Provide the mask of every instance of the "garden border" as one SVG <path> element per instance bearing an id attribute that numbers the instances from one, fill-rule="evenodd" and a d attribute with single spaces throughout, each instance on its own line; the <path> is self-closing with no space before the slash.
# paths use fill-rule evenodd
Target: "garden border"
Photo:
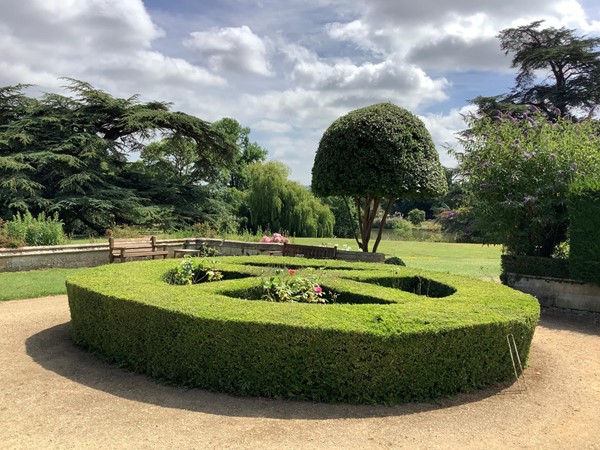
<path id="1" fill-rule="evenodd" d="M 273 265 L 300 268 L 315 266 L 331 269 L 334 284 L 343 282 L 352 295 L 376 296 L 391 304 L 345 305 L 316 305 L 296 303 L 273 303 L 231 298 L 231 292 L 248 289 L 253 280 L 245 278 L 193 286 L 171 286 L 164 281 L 165 273 L 178 264 L 172 260 L 133 263 L 101 267 L 78 273 L 68 279 L 67 286 L 72 318 L 72 335 L 75 342 L 119 364 L 168 382 L 245 395 L 332 402 L 369 403 L 389 403 L 427 400 L 483 387 L 515 378 L 505 337 L 513 333 L 523 361 L 527 358 L 533 333 L 539 317 L 539 305 L 533 297 L 499 285 L 468 278 L 380 264 L 352 264 L 337 261 L 271 257 L 218 258 L 219 269 L 259 277 L 264 274 L 264 268 L 253 264 Z M 428 278 L 456 289 L 454 294 L 441 298 L 419 296 L 391 288 L 364 283 L 369 279 L 401 275 Z"/>

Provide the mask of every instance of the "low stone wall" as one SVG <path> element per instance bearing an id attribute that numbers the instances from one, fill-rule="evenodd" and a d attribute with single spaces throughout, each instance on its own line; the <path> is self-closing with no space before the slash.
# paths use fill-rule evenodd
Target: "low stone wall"
<path id="1" fill-rule="evenodd" d="M 80 245 L 49 246 L 25 247 L 14 249 L 0 249 L 0 272 L 5 272 L 22 271 L 49 268 L 67 268 L 90 267 L 97 266 L 108 263 L 108 244 L 82 244 Z"/>
<path id="2" fill-rule="evenodd" d="M 586 283 L 574 280 L 569 280 L 528 276 L 517 274 L 507 273 L 507 285 L 520 291 L 531 294 L 537 298 L 542 306 L 595 312 L 600 313 L 600 286 L 590 283 Z"/>
<path id="3" fill-rule="evenodd" d="M 107 264 L 109 260 L 109 255 L 108 243 L 104 244 L 86 244 L 55 246 L 25 247 L 14 249 L 0 249 L 0 272 L 22 271 L 49 268 L 68 268 L 91 267 Z M 195 248 L 204 243 L 219 250 L 223 256 L 248 256 L 266 254 L 277 254 L 282 251 L 283 245 L 275 243 L 264 243 L 201 238 L 192 238 L 188 239 L 175 239 L 157 240 L 158 244 L 166 245 L 169 250 L 169 257 L 173 257 L 173 250 L 181 248 Z M 345 251 L 337 250 L 337 259 L 348 261 L 383 262 L 385 258 L 384 254 Z"/>

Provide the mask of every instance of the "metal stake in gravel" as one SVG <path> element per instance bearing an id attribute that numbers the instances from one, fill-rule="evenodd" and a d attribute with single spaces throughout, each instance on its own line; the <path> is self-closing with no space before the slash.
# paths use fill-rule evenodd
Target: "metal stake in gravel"
<path id="1" fill-rule="evenodd" d="M 515 373 L 516 380 L 520 387 L 521 392 L 526 391 L 527 387 L 524 376 L 524 372 L 515 339 L 513 334 L 507 334 L 506 338 L 507 338 L 508 345 L 512 363 L 513 369 Z M 515 355 L 522 376 L 519 377 L 516 366 L 515 361 Z"/>

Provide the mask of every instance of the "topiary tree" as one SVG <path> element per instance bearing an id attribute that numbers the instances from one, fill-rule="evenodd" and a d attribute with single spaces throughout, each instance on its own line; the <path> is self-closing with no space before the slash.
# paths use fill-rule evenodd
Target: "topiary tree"
<path id="1" fill-rule="evenodd" d="M 375 243 L 371 251 L 376 252 L 381 238 L 386 219 L 396 199 L 400 197 L 412 199 L 429 199 L 443 195 L 447 188 L 446 178 L 430 134 L 420 119 L 404 109 L 389 103 L 382 103 L 355 110 L 337 119 L 326 131 L 320 141 L 312 171 L 312 191 L 319 196 L 342 196 L 350 213 L 350 198 L 357 212 L 359 238 L 355 229 L 355 238 L 360 248 L 365 252 L 369 251 L 369 242 L 374 220 L 383 201 L 385 208 Z"/>

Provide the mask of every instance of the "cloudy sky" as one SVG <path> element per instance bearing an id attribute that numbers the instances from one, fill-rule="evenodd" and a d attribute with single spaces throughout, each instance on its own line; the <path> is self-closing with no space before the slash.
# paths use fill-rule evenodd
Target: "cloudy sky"
<path id="1" fill-rule="evenodd" d="M 514 70 L 499 48 L 497 34 L 502 29 L 544 19 L 547 25 L 574 28 L 579 34 L 600 35 L 600 3 L 595 0 L 447 0 L 220 0 L 0 0 L 0 86 L 29 83 L 37 84 L 36 93 L 61 90 L 63 76 L 85 80 L 115 96 L 128 97 L 139 92 L 144 100 L 172 101 L 175 109 L 212 121 L 231 116 L 252 129 L 252 139 L 269 150 L 269 158 L 282 161 L 292 169 L 292 178 L 308 185 L 314 156 L 322 132 L 338 117 L 356 108 L 380 102 L 391 102 L 411 110 L 423 119 L 437 143 L 442 164 L 453 165 L 442 145 L 454 142 L 454 133 L 464 127 L 461 115 L 468 109 L 468 100 L 480 95 L 492 95 L 507 92 L 513 84 Z"/>

